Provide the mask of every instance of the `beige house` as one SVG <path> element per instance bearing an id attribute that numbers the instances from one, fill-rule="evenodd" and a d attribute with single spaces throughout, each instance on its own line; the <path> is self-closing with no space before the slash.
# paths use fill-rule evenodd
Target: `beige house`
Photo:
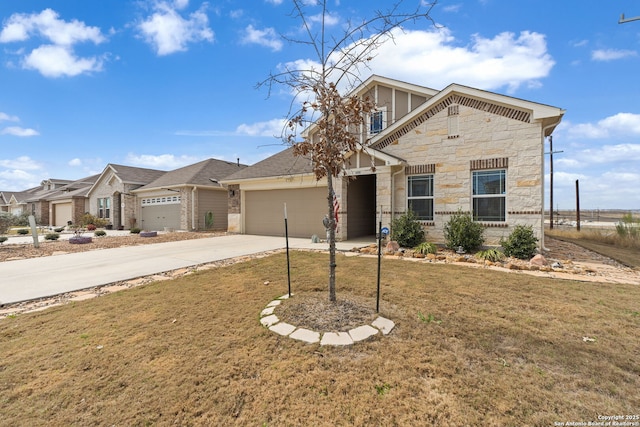
<path id="1" fill-rule="evenodd" d="M 354 91 L 357 95 L 373 97 L 378 107 L 359 132 L 363 149 L 349 154 L 343 177 L 333 180 L 339 207 L 337 237 L 342 240 L 375 234 L 381 210 L 383 227 L 390 227 L 393 219 L 410 209 L 416 213 L 427 231 L 427 240 L 444 242 L 443 228 L 453 213 L 461 210 L 472 214 L 474 219 L 485 226 L 486 244 L 495 245 L 517 225 L 531 225 L 541 242 L 543 237 L 544 163 L 544 141 L 562 120 L 563 109 L 454 84 L 440 91 L 373 75 Z M 290 148 L 230 176 L 223 182 L 229 186 L 229 231 L 251 234 L 284 235 L 283 210 L 286 202 L 290 235 L 299 237 L 324 236 L 322 220 L 328 208 L 326 181 L 315 181 L 308 159 L 294 157 Z M 307 132 L 312 139 L 315 130 L 312 125 Z"/>
<path id="2" fill-rule="evenodd" d="M 204 161 L 165 173 L 150 183 L 131 191 L 136 197 L 135 211 L 127 211 L 125 216 L 139 218 L 138 227 L 148 230 L 161 230 L 165 229 L 184 230 L 227 229 L 227 206 L 228 202 L 227 189 L 220 182 L 223 178 L 245 168 L 246 165 L 214 159 L 209 159 Z"/>

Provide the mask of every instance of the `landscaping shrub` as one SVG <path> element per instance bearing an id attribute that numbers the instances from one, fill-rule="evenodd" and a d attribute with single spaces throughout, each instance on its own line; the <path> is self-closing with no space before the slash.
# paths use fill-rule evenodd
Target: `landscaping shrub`
<path id="1" fill-rule="evenodd" d="M 64 227 L 58 227 L 53 230 L 58 233 L 59 233 L 64 231 Z"/>
<path id="2" fill-rule="evenodd" d="M 486 250 L 477 252 L 475 256 L 480 259 L 481 259 L 493 262 L 497 262 L 501 261 L 505 258 L 504 253 L 503 253 L 497 249 L 488 249 Z"/>
<path id="3" fill-rule="evenodd" d="M 423 242 L 425 238 L 425 233 L 419 221 L 417 220 L 413 211 L 410 210 L 392 221 L 392 228 L 391 239 L 397 242 L 401 247 L 412 248 Z"/>
<path id="4" fill-rule="evenodd" d="M 466 251 L 472 251 L 481 247 L 484 242 L 484 228 L 481 223 L 473 222 L 470 214 L 459 211 L 452 215 L 450 219 L 444 226 L 444 235 L 447 248 L 454 249 L 461 247 Z"/>
<path id="5" fill-rule="evenodd" d="M 47 240 L 54 241 L 59 239 L 60 235 L 58 233 L 52 232 L 54 233 L 49 233 L 44 236 L 45 240 Z"/>
<path id="6" fill-rule="evenodd" d="M 426 255 L 427 254 L 436 254 L 437 252 L 437 246 L 433 243 L 427 242 L 423 242 L 414 248 L 414 250 L 418 253 Z"/>
<path id="7" fill-rule="evenodd" d="M 97 227 L 93 224 L 91 223 L 86 225 L 86 229 L 89 231 L 95 231 Z"/>
<path id="8" fill-rule="evenodd" d="M 29 230 L 27 229 L 18 229 L 17 232 L 17 234 L 21 235 L 25 235 L 29 234 Z"/>
<path id="9" fill-rule="evenodd" d="M 528 259 L 534 256 L 537 251 L 537 245 L 538 239 L 535 237 L 532 226 L 517 225 L 507 239 L 501 239 L 500 243 L 504 250 L 505 255 L 521 259 Z"/>
<path id="10" fill-rule="evenodd" d="M 622 219 L 616 225 L 616 232 L 618 236 L 624 240 L 640 240 L 640 219 L 635 219 L 631 213 L 628 213 L 623 215 Z"/>
<path id="11" fill-rule="evenodd" d="M 131 235 L 132 234 L 139 234 L 141 231 L 141 229 L 136 227 L 132 228 L 130 230 Z"/>
<path id="12" fill-rule="evenodd" d="M 0 236 L 0 245 L 6 241 L 7 239 L 8 241 L 8 237 L 4 236 Z"/>
<path id="13" fill-rule="evenodd" d="M 6 213 L 0 213 L 0 234 L 4 234 L 7 233 L 11 224 L 12 219 L 10 214 Z"/>
<path id="14" fill-rule="evenodd" d="M 96 230 L 94 233 L 95 236 L 97 237 L 101 237 L 106 235 L 107 234 L 105 230 Z"/>
<path id="15" fill-rule="evenodd" d="M 109 222 L 107 219 L 99 218 L 96 216 L 89 213 L 85 213 L 82 217 L 80 221 L 80 224 L 88 228 L 88 225 L 93 225 L 96 227 L 105 227 Z"/>

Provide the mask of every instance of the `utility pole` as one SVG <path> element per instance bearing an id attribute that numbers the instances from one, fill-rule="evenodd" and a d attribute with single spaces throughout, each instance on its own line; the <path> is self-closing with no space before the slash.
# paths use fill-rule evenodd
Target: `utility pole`
<path id="1" fill-rule="evenodd" d="M 551 134 L 549 137 L 550 151 L 544 154 L 550 154 L 550 229 L 553 229 L 553 153 L 561 153 L 564 151 L 553 151 L 553 138 Z"/>
<path id="2" fill-rule="evenodd" d="M 576 194 L 576 208 L 577 216 L 576 214 L 577 231 L 579 232 L 581 228 L 581 222 L 580 224 L 581 219 L 580 212 L 580 208 L 579 187 L 579 180 L 575 180 Z"/>
<path id="3" fill-rule="evenodd" d="M 620 24 L 626 23 L 638 20 L 640 20 L 640 16 L 636 17 L 629 18 L 625 18 L 624 12 L 623 15 L 622 13 L 618 22 Z"/>

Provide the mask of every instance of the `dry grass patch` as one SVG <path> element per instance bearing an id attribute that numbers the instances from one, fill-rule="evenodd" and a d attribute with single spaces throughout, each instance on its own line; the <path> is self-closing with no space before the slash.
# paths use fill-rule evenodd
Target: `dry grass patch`
<path id="1" fill-rule="evenodd" d="M 319 347 L 279 336 L 259 325 L 259 313 L 269 301 L 287 292 L 286 257 L 281 254 L 128 290 L 87 301 L 0 320 L 0 425 L 236 425 L 240 426 L 323 425 L 547 425 L 568 421 L 596 421 L 598 415 L 633 414 L 639 407 L 640 368 L 636 360 L 640 351 L 640 286 L 557 281 L 521 274 L 392 260 L 383 260 L 381 314 L 397 323 L 393 332 L 349 347 Z M 376 259 L 339 257 L 337 299 L 352 297 L 359 307 L 375 301 Z M 318 293 L 326 295 L 326 255 L 296 251 L 292 256 L 292 305 Z"/>

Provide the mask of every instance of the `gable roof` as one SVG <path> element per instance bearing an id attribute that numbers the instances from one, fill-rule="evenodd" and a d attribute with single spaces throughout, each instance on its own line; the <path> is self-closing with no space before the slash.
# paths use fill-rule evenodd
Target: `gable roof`
<path id="1" fill-rule="evenodd" d="M 144 185 L 156 179 L 166 173 L 166 171 L 144 168 L 113 164 L 108 164 L 101 176 L 110 168 L 113 172 L 122 182 L 130 184 L 139 184 Z"/>
<path id="2" fill-rule="evenodd" d="M 313 170 L 310 159 L 293 155 L 293 147 L 288 148 L 244 169 L 233 174 L 223 179 L 223 183 L 233 182 L 239 180 L 244 180 L 271 177 L 278 177 L 305 174 L 312 174 Z"/>
<path id="3" fill-rule="evenodd" d="M 212 158 L 165 173 L 148 184 L 132 191 L 138 191 L 169 187 L 184 186 L 215 186 L 226 177 L 241 170 L 247 168 L 247 165 L 215 159 Z"/>
<path id="4" fill-rule="evenodd" d="M 545 136 L 549 136 L 560 122 L 565 110 L 547 105 L 456 84 L 451 84 L 414 110 L 407 114 L 372 138 L 370 146 L 378 149 L 382 149 L 452 104 L 459 104 L 486 111 L 528 123 L 540 122 L 545 130 Z"/>

